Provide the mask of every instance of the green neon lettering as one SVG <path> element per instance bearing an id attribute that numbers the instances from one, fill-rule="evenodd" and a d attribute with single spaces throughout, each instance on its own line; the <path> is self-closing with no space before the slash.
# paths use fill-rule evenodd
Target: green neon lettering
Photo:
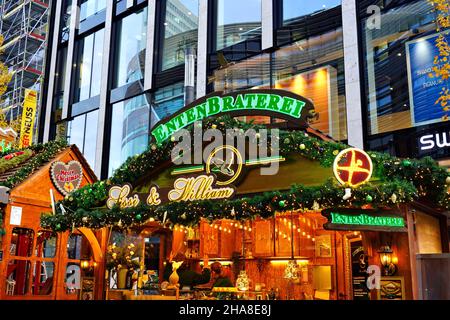
<path id="1" fill-rule="evenodd" d="M 220 104 L 221 100 L 219 97 L 212 97 L 207 100 L 208 106 L 208 113 L 207 115 L 208 117 L 216 114 L 220 112 L 221 108 Z"/>
<path id="2" fill-rule="evenodd" d="M 335 224 L 352 225 L 364 225 L 371 226 L 394 227 L 404 227 L 404 219 L 399 217 L 377 217 L 369 216 L 365 214 L 357 215 L 348 215 L 331 212 L 331 222 Z"/>
<path id="3" fill-rule="evenodd" d="M 165 126 L 161 124 L 162 125 L 160 125 L 152 131 L 152 134 L 156 140 L 157 145 L 158 144 L 165 140 L 167 138 L 165 130 Z"/>
<path id="4" fill-rule="evenodd" d="M 195 113 L 195 108 L 192 108 L 190 109 L 185 112 L 187 119 L 187 121 L 189 124 L 195 121 L 196 120 Z"/>
<path id="5" fill-rule="evenodd" d="M 263 94 L 257 94 L 257 101 L 256 108 L 259 109 L 266 109 L 266 104 L 268 96 L 269 95 Z"/>
<path id="6" fill-rule="evenodd" d="M 236 98 L 235 105 L 235 109 L 237 110 L 241 110 L 245 109 L 243 96 L 240 93 Z"/>
<path id="7" fill-rule="evenodd" d="M 183 122 L 184 115 L 185 117 L 185 113 L 182 113 L 180 114 L 174 118 L 175 121 L 177 125 L 177 131 L 184 127 L 186 125 L 184 121 Z"/>
<path id="8" fill-rule="evenodd" d="M 174 118 L 170 120 L 166 123 L 166 125 L 168 132 L 168 136 L 170 136 L 170 135 L 178 130 L 178 128 L 175 122 L 175 118 Z"/>
<path id="9" fill-rule="evenodd" d="M 306 104 L 305 102 L 297 100 L 295 100 L 296 102 L 296 104 L 294 112 L 291 114 L 293 117 L 300 118 L 303 108 Z"/>
<path id="10" fill-rule="evenodd" d="M 268 104 L 267 109 L 277 111 L 279 111 L 278 103 L 283 99 L 280 96 L 276 95 L 270 95 L 269 103 Z"/>
<path id="11" fill-rule="evenodd" d="M 256 94 L 247 94 L 246 93 L 245 98 L 247 102 L 246 108 L 248 109 L 252 109 L 253 107 L 253 102 L 255 99 L 256 98 Z"/>
<path id="12" fill-rule="evenodd" d="M 222 112 L 230 111 L 235 109 L 235 106 L 233 105 L 234 101 L 234 99 L 235 98 L 227 96 L 229 97 L 225 97 L 222 99 L 223 103 Z"/>
<path id="13" fill-rule="evenodd" d="M 207 103 L 204 103 L 195 107 L 197 111 L 197 120 L 202 120 L 202 119 L 207 117 L 206 104 Z"/>

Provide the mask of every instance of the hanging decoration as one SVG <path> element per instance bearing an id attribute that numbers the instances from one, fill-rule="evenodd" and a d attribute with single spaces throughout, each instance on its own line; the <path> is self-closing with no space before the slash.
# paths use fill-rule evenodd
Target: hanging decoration
<path id="1" fill-rule="evenodd" d="M 83 175 L 83 170 L 81 164 L 77 161 L 71 161 L 66 164 L 60 161 L 55 161 L 50 168 L 50 172 L 52 181 L 55 186 L 63 195 L 67 195 L 76 190 L 78 190 L 81 184 Z"/>

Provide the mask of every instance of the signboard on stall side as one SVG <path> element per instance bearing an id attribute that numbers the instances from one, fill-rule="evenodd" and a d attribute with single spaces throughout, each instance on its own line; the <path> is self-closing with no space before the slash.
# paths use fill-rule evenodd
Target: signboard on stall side
<path id="1" fill-rule="evenodd" d="M 197 121 L 201 121 L 209 117 L 225 115 L 236 116 L 253 116 L 255 115 L 270 116 L 286 120 L 296 127 L 301 128 L 308 127 L 307 122 L 314 112 L 314 107 L 311 101 L 305 98 L 290 92 L 281 90 L 261 90 L 249 90 L 236 92 L 227 94 L 215 93 L 197 100 L 177 112 L 170 117 L 157 123 L 151 133 L 157 144 L 164 142 L 174 134 L 182 129 L 187 127 Z"/>
<path id="2" fill-rule="evenodd" d="M 15 225 L 19 226 L 21 225 L 22 215 L 22 207 L 12 206 L 11 209 L 10 220 L 9 224 L 11 225 Z"/>
<path id="3" fill-rule="evenodd" d="M 339 209 L 327 209 L 322 211 L 322 215 L 328 219 L 328 222 L 324 224 L 324 229 L 329 230 L 344 230 L 367 231 L 403 232 L 407 231 L 404 218 L 397 213 L 389 211 L 363 210 L 364 209 L 351 209 L 341 208 Z"/>
<path id="4" fill-rule="evenodd" d="M 435 103 L 439 99 L 442 88 L 449 85 L 449 79 L 445 83 L 441 80 L 430 76 L 433 72 L 434 58 L 439 55 L 439 51 L 435 44 L 436 40 L 440 34 L 435 34 L 430 36 L 422 38 L 406 43 L 407 60 L 408 68 L 409 93 L 410 97 L 412 125 L 417 126 L 435 123 L 442 122 L 444 116 L 449 112 L 445 112 L 440 104 Z M 450 36 L 448 33 L 445 38 L 450 42 Z"/>

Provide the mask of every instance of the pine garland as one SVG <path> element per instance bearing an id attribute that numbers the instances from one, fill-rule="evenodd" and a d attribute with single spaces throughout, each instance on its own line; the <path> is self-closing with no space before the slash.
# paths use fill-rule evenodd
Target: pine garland
<path id="1" fill-rule="evenodd" d="M 67 147 L 67 143 L 64 141 L 52 141 L 45 144 L 40 144 L 32 146 L 26 150 L 36 153 L 34 154 L 36 155 L 27 160 L 25 165 L 13 175 L 7 178 L 7 180 L 0 182 L 0 186 L 4 186 L 10 188 L 12 188 L 21 183 L 31 175 L 43 165 L 54 158 L 59 153 Z M 9 154 L 14 153 L 19 151 L 15 150 L 12 150 L 6 154 L 2 154 L 3 157 Z"/>
<path id="2" fill-rule="evenodd" d="M 64 207 L 68 209 L 68 214 L 62 216 L 57 205 L 57 215 L 44 215 L 41 219 L 41 226 L 57 231 L 65 231 L 75 227 L 86 227 L 95 229 L 118 224 L 124 227 L 142 224 L 151 219 L 162 222 L 165 215 L 170 224 L 179 224 L 189 226 L 197 225 L 202 217 L 211 221 L 221 219 L 248 220 L 257 217 L 270 218 L 278 211 L 295 210 L 314 210 L 341 207 L 362 207 L 367 205 L 383 208 L 411 202 L 420 198 L 426 198 L 444 209 L 450 209 L 449 183 L 450 177 L 446 170 L 429 157 L 420 160 L 408 159 L 401 159 L 377 152 L 368 152 L 374 165 L 374 178 L 379 180 L 352 190 L 352 197 L 344 201 L 345 187 L 331 180 L 321 186 L 310 187 L 298 185 L 293 187 L 288 191 L 267 192 L 253 197 L 219 201 L 172 202 L 153 207 L 142 204 L 135 208 L 121 210 L 116 207 L 110 210 L 104 208 L 110 186 L 130 183 L 156 170 L 164 163 L 169 161 L 174 142 L 166 141 L 161 146 L 151 145 L 148 151 L 127 160 L 114 174 L 110 180 L 97 182 L 75 191 L 61 202 Z M 341 143 L 323 141 L 299 131 L 280 131 L 279 142 L 281 155 L 296 153 L 306 158 L 319 161 L 322 166 L 331 167 L 337 154 L 348 147 Z M 265 127 L 243 122 L 227 117 L 206 119 L 203 124 L 204 129 L 216 128 L 224 132 L 226 128 L 234 128 L 235 132 L 243 134 L 249 129 L 260 129 Z"/>
<path id="3" fill-rule="evenodd" d="M 29 159 L 33 156 L 33 152 L 31 150 L 27 149 L 26 150 L 13 153 L 8 155 L 1 158 L 0 159 L 0 174 L 1 174 L 11 169 L 16 167 Z"/>

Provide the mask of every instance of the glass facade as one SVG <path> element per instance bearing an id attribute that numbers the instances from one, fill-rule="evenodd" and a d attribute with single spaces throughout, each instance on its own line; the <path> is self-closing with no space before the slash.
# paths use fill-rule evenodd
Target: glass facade
<path id="1" fill-rule="evenodd" d="M 80 11 L 80 21 L 82 21 L 92 16 L 101 11 L 105 10 L 107 0 L 81 0 Z"/>
<path id="2" fill-rule="evenodd" d="M 150 120 L 150 104 L 145 94 L 112 105 L 112 113 L 110 139 L 109 164 L 109 177 L 118 168 L 130 157 L 141 153 L 147 150 L 149 142 Z"/>
<path id="3" fill-rule="evenodd" d="M 126 85 L 139 80 L 143 79 L 145 60 L 145 52 L 147 37 L 147 7 L 135 13 L 129 15 L 117 22 L 117 26 L 115 58 L 114 87 L 118 87 Z"/>
<path id="4" fill-rule="evenodd" d="M 53 118 L 55 122 L 60 121 L 62 116 L 62 111 L 64 99 L 64 90 L 66 73 L 67 53 L 67 46 L 61 48 L 58 54 L 56 70 L 55 76 L 54 81 L 55 79 L 55 87 L 53 99 Z"/>
<path id="5" fill-rule="evenodd" d="M 364 35 L 365 79 L 367 95 L 368 134 L 373 135 L 414 127 L 433 122 L 441 122 L 440 111 L 440 106 L 435 104 L 435 99 L 431 96 L 434 90 L 440 90 L 441 84 L 434 82 L 428 75 L 431 69 L 436 51 L 434 44 L 436 28 L 430 4 L 424 0 L 422 1 L 414 1 L 405 5 L 397 7 L 382 14 L 381 21 L 382 28 L 372 28 L 367 24 L 372 22 L 366 18 L 362 23 Z"/>
<path id="6" fill-rule="evenodd" d="M 167 0 L 166 4 L 165 17 L 163 25 L 164 29 L 162 64 L 162 70 L 173 68 L 184 63 L 185 55 L 185 51 L 187 47 L 196 48 L 197 44 L 198 22 L 198 0 Z"/>
<path id="7" fill-rule="evenodd" d="M 241 42 L 261 35 L 261 0 L 249 0 L 245 1 L 237 0 L 216 0 L 217 12 L 217 17 L 216 50 L 220 50 Z"/>
<path id="8" fill-rule="evenodd" d="M 310 99 L 315 106 L 316 116 L 310 123 L 311 127 L 338 140 L 347 140 L 345 84 L 342 28 L 319 36 L 298 41 L 294 44 L 283 47 L 276 51 L 274 55 L 274 67 L 273 74 L 274 88 L 290 91 Z"/>
<path id="9" fill-rule="evenodd" d="M 184 106 L 184 87 L 183 83 L 179 83 L 156 90 L 152 103 L 152 126 L 162 119 L 167 117 L 176 112 Z"/>
<path id="10" fill-rule="evenodd" d="M 86 159 L 92 168 L 95 168 L 95 156 L 97 136 L 98 114 L 98 109 L 89 113 L 81 115 L 76 117 L 68 123 L 67 130 L 67 139 L 70 144 L 75 144 L 83 154 Z"/>
<path id="11" fill-rule="evenodd" d="M 214 86 L 213 91 L 221 91 L 230 92 L 243 89 L 272 88 L 290 91 L 310 99 L 315 104 L 316 116 L 309 125 L 314 128 L 338 140 L 347 140 L 345 84 L 342 29 L 338 29 L 317 37 L 312 37 L 278 49 L 272 54 L 263 54 L 214 71 Z"/>
<path id="12" fill-rule="evenodd" d="M 283 25 L 288 25 L 297 22 L 301 18 L 310 15 L 315 15 L 338 6 L 341 4 L 341 0 L 321 0 L 317 1 L 299 0 L 283 0 Z"/>
<path id="13" fill-rule="evenodd" d="M 78 51 L 79 53 L 78 58 L 76 78 L 74 96 L 74 102 L 82 101 L 98 95 L 100 94 L 101 76 L 103 48 L 104 30 L 102 29 L 86 37 L 78 42 Z"/>

